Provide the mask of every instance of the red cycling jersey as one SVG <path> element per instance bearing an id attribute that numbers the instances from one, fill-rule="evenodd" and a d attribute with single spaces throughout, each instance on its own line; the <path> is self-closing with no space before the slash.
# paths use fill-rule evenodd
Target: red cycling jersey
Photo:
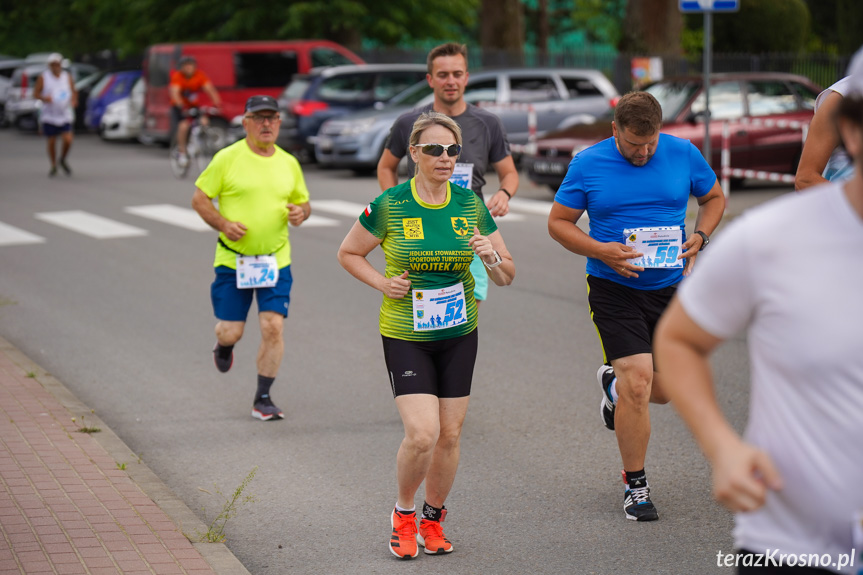
<path id="1" fill-rule="evenodd" d="M 187 77 L 177 69 L 171 73 L 170 85 L 179 87 L 180 92 L 180 96 L 183 102 L 183 110 L 198 106 L 198 96 L 204 85 L 210 81 L 207 75 L 198 68 L 191 77 Z"/>

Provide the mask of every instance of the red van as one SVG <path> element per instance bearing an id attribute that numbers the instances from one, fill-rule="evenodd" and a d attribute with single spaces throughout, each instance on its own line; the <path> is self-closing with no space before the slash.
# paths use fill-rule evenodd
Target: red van
<path id="1" fill-rule="evenodd" d="M 207 74 L 218 91 L 222 100 L 221 110 L 226 122 L 241 114 L 246 100 L 252 95 L 263 94 L 277 97 L 296 73 L 306 73 L 313 67 L 364 63 L 361 58 L 343 46 L 324 40 L 292 40 L 286 41 L 225 42 L 207 43 L 157 44 L 146 49 L 142 66 L 146 87 L 141 141 L 167 143 L 170 138 L 170 101 L 168 87 L 170 76 L 180 58 L 186 56 L 195 56 L 199 68 Z M 201 95 L 202 105 L 211 105 L 206 95 Z"/>

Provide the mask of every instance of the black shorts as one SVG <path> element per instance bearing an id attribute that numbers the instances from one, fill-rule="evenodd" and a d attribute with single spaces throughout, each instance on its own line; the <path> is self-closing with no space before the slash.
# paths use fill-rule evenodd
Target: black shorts
<path id="1" fill-rule="evenodd" d="M 469 396 L 478 345 L 477 329 L 470 333 L 462 336 L 442 340 L 417 342 L 391 338 L 382 335 L 385 360 L 394 397 L 412 394 L 430 394 L 442 398 L 456 398 Z"/>
<path id="2" fill-rule="evenodd" d="M 657 322 L 676 292 L 676 285 L 656 290 L 642 290 L 629 287 L 613 281 L 588 275 L 588 301 L 592 320 L 598 332 L 603 350 L 605 364 L 623 357 L 644 353 L 652 353 L 652 339 Z"/>

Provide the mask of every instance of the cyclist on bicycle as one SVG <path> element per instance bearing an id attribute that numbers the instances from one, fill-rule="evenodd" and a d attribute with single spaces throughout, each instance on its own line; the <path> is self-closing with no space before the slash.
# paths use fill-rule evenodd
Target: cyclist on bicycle
<path id="1" fill-rule="evenodd" d="M 207 75 L 197 67 L 197 62 L 195 58 L 190 56 L 183 56 L 178 63 L 178 69 L 172 72 L 169 86 L 169 90 L 172 107 L 172 124 L 176 126 L 177 147 L 180 165 L 185 167 L 189 161 L 186 149 L 191 122 L 188 116 L 190 110 L 198 107 L 198 97 L 201 91 L 206 93 L 216 108 L 221 107 L 221 100 L 217 91 Z"/>

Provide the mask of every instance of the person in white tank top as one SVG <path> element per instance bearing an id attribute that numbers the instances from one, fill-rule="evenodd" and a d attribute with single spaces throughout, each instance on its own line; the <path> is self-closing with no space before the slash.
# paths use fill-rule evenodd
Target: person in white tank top
<path id="1" fill-rule="evenodd" d="M 34 97 L 43 103 L 40 114 L 40 119 L 43 132 L 47 138 L 48 155 L 51 163 L 49 177 L 55 176 L 57 172 L 56 138 L 59 134 L 62 139 L 62 147 L 59 161 L 59 165 L 67 175 L 72 175 L 66 159 L 71 147 L 73 137 L 72 124 L 74 118 L 73 111 L 77 103 L 77 93 L 70 73 L 62 69 L 62 56 L 58 53 L 54 53 L 49 56 L 48 63 L 49 69 L 38 76 L 34 89 Z"/>

